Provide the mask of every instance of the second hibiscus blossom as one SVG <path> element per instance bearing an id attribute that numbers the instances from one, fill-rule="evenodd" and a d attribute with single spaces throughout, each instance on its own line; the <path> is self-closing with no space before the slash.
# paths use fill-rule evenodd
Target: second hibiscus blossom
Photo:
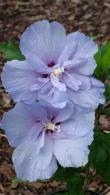
<path id="1" fill-rule="evenodd" d="M 62 167 L 77 167 L 84 166 L 88 162 L 88 158 L 89 150 L 88 145 L 90 145 L 93 140 L 93 130 L 94 126 L 95 112 L 88 109 L 82 109 L 82 107 L 73 107 L 74 104 L 68 103 L 66 107 L 60 110 L 44 102 L 29 105 L 22 102 L 16 104 L 15 108 L 8 112 L 4 114 L 2 122 L 2 126 L 4 129 L 10 144 L 16 148 L 14 152 L 12 157 L 14 165 L 18 178 L 25 180 L 34 181 L 39 179 L 41 180 L 48 179 L 56 172 L 57 168 L 57 160 Z"/>
<path id="2" fill-rule="evenodd" d="M 56 107 L 63 108 L 70 99 L 75 104 L 83 107 L 95 109 L 100 103 L 104 103 L 104 98 L 103 94 L 104 90 L 104 86 L 103 83 L 95 79 L 92 75 L 96 67 L 96 63 L 94 59 L 94 55 L 98 49 L 96 44 L 90 38 L 79 32 L 71 33 L 68 35 L 66 35 L 65 30 L 63 26 L 57 22 L 50 23 L 44 19 L 43 21 L 35 23 L 28 27 L 22 35 L 20 41 L 20 48 L 22 53 L 25 57 L 25 61 L 20 61 L 16 60 L 10 61 L 5 64 L 4 70 L 2 76 L 2 81 L 4 86 L 11 96 L 16 102 L 23 101 L 28 103 L 32 103 L 39 99 L 45 100 L 51 104 Z"/>

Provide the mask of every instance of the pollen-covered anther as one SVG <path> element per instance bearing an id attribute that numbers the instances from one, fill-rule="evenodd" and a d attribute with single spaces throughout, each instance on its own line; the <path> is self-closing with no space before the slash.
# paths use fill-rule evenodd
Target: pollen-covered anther
<path id="1" fill-rule="evenodd" d="M 53 73 L 53 75 L 58 77 L 60 75 L 64 72 L 64 67 L 59 67 L 54 69 L 52 75 Z"/>
<path id="2" fill-rule="evenodd" d="M 49 122 L 46 126 L 47 129 L 53 131 L 55 131 L 56 127 L 54 123 Z"/>
<path id="3" fill-rule="evenodd" d="M 53 123 L 50 122 L 46 124 L 45 127 L 46 129 L 52 132 L 57 132 L 55 131 L 60 132 L 61 131 L 60 126 L 61 125 L 56 125 Z"/>

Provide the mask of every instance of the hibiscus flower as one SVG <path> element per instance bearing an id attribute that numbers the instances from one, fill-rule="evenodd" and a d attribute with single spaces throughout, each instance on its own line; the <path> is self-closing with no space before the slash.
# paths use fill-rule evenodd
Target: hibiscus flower
<path id="1" fill-rule="evenodd" d="M 79 106 L 73 107 L 73 103 L 67 103 L 66 107 L 62 109 L 55 108 L 44 102 L 40 102 L 35 104 L 29 105 L 22 102 L 16 104 L 15 108 L 11 110 L 4 114 L 1 125 L 4 129 L 8 139 L 11 146 L 16 147 L 12 157 L 14 165 L 18 178 L 25 180 L 34 181 L 39 179 L 41 180 L 48 179 L 54 174 L 57 169 L 57 161 L 63 167 L 77 167 L 84 166 L 88 162 L 88 158 L 89 150 L 88 145 L 90 145 L 93 140 L 93 135 L 94 121 L 95 113 L 89 109 L 85 109 Z"/>
<path id="2" fill-rule="evenodd" d="M 94 41 L 90 38 L 82 33 L 78 32 L 71 33 L 66 35 L 64 27 L 60 23 L 56 22 L 49 23 L 47 20 L 42 20 L 44 21 L 37 22 L 28 27 L 21 36 L 20 41 L 20 48 L 22 53 L 25 57 L 25 61 L 12 60 L 14 61 L 9 61 L 5 64 L 3 73 L 2 74 L 2 81 L 4 86 L 11 96 L 16 102 L 23 101 L 28 103 L 32 103 L 38 100 L 45 100 L 51 104 L 56 107 L 63 108 L 66 104 L 68 100 L 72 100 L 74 104 L 79 105 L 83 107 L 95 109 L 100 103 L 104 104 L 104 84 L 96 79 L 92 76 L 96 67 L 96 63 L 93 55 L 97 52 L 98 48 Z"/>

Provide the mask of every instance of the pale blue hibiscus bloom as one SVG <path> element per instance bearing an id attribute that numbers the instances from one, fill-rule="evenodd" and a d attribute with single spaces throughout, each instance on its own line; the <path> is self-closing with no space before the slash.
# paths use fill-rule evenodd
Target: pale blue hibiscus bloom
<path id="1" fill-rule="evenodd" d="M 94 111 L 90 111 L 90 109 L 84 109 L 81 107 L 73 107 L 73 104 L 67 103 L 66 107 L 62 109 L 55 108 L 44 102 L 33 104 L 32 105 L 21 102 L 16 104 L 15 108 L 4 114 L 1 125 L 4 129 L 7 136 L 9 142 L 15 149 L 12 158 L 17 175 L 18 178 L 25 180 L 34 181 L 39 179 L 42 180 L 48 179 L 54 174 L 58 167 L 57 162 L 63 167 L 77 167 L 84 166 L 88 162 L 88 158 L 89 150 L 88 145 L 90 145 L 93 140 L 93 133 L 95 113 Z"/>
<path id="2" fill-rule="evenodd" d="M 96 67 L 96 63 L 94 59 L 94 54 L 97 52 L 98 48 L 94 41 L 90 38 L 82 33 L 78 32 L 71 33 L 68 35 L 66 35 L 64 27 L 60 23 L 56 22 L 49 23 L 47 20 L 42 20 L 44 21 L 37 22 L 28 27 L 22 35 L 20 39 L 20 48 L 22 53 L 25 57 L 25 61 L 12 60 L 14 61 L 8 61 L 5 65 L 2 76 L 2 81 L 4 86 L 11 96 L 16 102 L 23 101 L 30 103 L 34 102 L 38 99 L 42 99 L 47 101 L 56 107 L 62 108 L 65 106 L 68 99 L 72 100 L 76 104 L 84 107 L 89 108 L 95 109 L 100 103 L 104 103 L 104 98 L 103 94 L 104 90 L 104 86 L 103 83 L 97 80 L 92 76 L 94 71 Z"/>

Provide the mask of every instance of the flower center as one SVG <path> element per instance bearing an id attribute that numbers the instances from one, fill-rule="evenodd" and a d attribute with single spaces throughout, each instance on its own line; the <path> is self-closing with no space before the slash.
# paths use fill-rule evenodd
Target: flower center
<path id="1" fill-rule="evenodd" d="M 56 132 L 60 132 L 61 131 L 60 126 L 61 125 L 57 125 L 51 122 L 50 122 L 46 124 L 45 127 L 46 131 L 51 133 Z"/>
<path id="2" fill-rule="evenodd" d="M 54 123 L 49 122 L 47 125 L 47 129 L 52 131 L 56 131 L 55 130 L 56 127 Z"/>
<path id="3" fill-rule="evenodd" d="M 52 62 L 48 64 L 48 67 L 53 67 L 55 64 L 56 63 Z"/>
<path id="4" fill-rule="evenodd" d="M 63 73 L 64 71 L 64 67 L 59 67 L 54 69 L 52 74 L 57 77 Z"/>

